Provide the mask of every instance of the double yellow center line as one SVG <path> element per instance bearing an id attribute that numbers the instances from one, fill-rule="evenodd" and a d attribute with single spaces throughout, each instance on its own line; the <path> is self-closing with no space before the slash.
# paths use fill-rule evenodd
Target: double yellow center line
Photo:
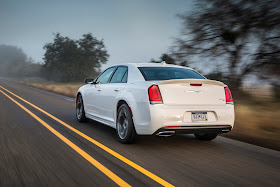
<path id="1" fill-rule="evenodd" d="M 0 87 L 0 88 L 4 90 L 14 96 L 33 107 L 61 124 L 79 135 L 97 146 L 127 164 L 145 175 L 150 178 L 162 185 L 165 186 L 171 187 L 173 185 L 152 173 L 135 163 L 116 152 L 104 145 L 88 136 L 62 121 L 44 110 L 29 102 L 17 95 L 12 92 L 1 86 Z M 120 186 L 130 186 L 130 185 L 108 169 L 81 149 L 65 137 L 54 129 L 49 125 L 33 113 L 18 102 L 1 90 L 0 90 L 3 94 L 29 114 L 49 130 L 78 153 L 107 176 L 117 184 Z"/>

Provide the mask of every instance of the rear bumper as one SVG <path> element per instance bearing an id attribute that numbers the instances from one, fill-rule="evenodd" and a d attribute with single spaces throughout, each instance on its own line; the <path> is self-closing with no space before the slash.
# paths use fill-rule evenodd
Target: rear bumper
<path id="1" fill-rule="evenodd" d="M 224 126 L 214 125 L 211 125 L 207 126 L 190 126 L 172 127 L 164 127 L 157 130 L 154 134 L 155 135 L 159 135 L 167 133 L 174 134 L 203 134 L 212 133 L 217 134 L 230 132 L 232 128 L 232 126 Z"/>
<path id="2" fill-rule="evenodd" d="M 134 121 L 136 130 L 139 135 L 149 135 L 156 134 L 161 131 L 165 130 L 175 131 L 176 134 L 184 134 L 205 133 L 207 130 L 207 133 L 218 133 L 229 132 L 233 128 L 235 115 L 234 114 L 234 105 L 230 104 L 227 104 L 223 106 L 170 106 L 162 104 L 157 104 L 153 105 L 149 105 L 149 107 L 146 111 L 145 114 L 149 113 L 149 117 L 144 121 L 142 117 L 141 123 L 137 123 L 137 120 Z M 193 122 L 191 119 L 191 112 L 208 112 L 209 116 L 209 120 L 202 122 Z"/>

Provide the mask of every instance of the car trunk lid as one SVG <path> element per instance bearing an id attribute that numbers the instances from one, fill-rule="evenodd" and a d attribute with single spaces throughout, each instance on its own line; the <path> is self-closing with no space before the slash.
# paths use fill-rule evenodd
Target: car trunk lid
<path id="1" fill-rule="evenodd" d="M 226 104 L 225 99 L 224 83 L 217 81 L 205 79 L 176 79 L 172 80 L 168 80 L 159 82 L 158 84 L 162 97 L 164 105 L 200 105 L 198 106 L 204 105 L 211 106 L 224 105 Z"/>

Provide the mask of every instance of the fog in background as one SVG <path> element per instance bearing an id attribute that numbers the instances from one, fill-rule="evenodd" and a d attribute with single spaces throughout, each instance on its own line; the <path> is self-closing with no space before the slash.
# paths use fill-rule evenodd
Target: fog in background
<path id="1" fill-rule="evenodd" d="M 134 62 L 148 62 L 153 58 L 159 57 L 162 53 L 166 52 L 172 44 L 173 38 L 179 34 L 180 21 L 177 17 L 177 14 L 189 11 L 193 8 L 193 2 L 188 0 L 178 0 L 174 1 L 166 0 L 117 0 L 106 0 L 102 1 L 92 0 L 83 0 L 79 1 L 67 0 L 61 0 L 57 1 L 51 0 L 46 1 L 40 0 L 27 0 L 23 1 L 11 0 L 0 0 L 0 44 L 18 46 L 25 52 L 27 56 L 33 58 L 35 62 L 43 62 L 42 58 L 44 54 L 43 46 L 53 40 L 53 34 L 58 32 L 62 35 L 75 39 L 79 39 L 84 34 L 89 32 L 99 39 L 104 39 L 104 43 L 110 55 L 107 64 L 102 66 L 102 70 L 112 64 Z"/>

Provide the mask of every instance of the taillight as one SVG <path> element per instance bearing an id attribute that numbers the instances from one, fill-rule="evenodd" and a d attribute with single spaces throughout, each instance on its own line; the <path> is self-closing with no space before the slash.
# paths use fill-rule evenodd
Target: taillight
<path id="1" fill-rule="evenodd" d="M 202 86 L 202 84 L 189 84 L 192 86 Z"/>
<path id="2" fill-rule="evenodd" d="M 152 104 L 158 104 L 163 103 L 162 100 L 161 95 L 159 89 L 157 85 L 151 85 L 153 86 L 149 87 L 148 92 L 151 105 Z"/>
<path id="3" fill-rule="evenodd" d="M 227 87 L 223 88 L 225 89 L 226 103 L 232 103 L 233 101 L 232 95 L 230 89 Z"/>

